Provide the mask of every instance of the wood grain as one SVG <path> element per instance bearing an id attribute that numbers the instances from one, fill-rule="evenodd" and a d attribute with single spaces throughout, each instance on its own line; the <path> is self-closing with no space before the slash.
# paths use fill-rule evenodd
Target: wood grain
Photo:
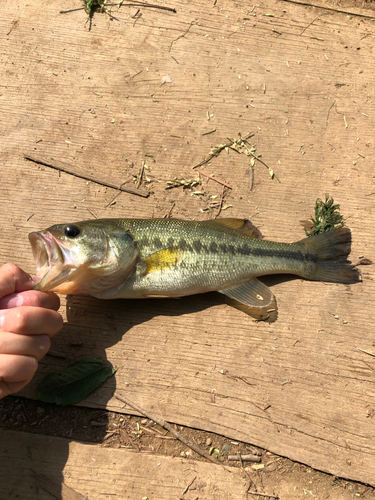
<path id="1" fill-rule="evenodd" d="M 90 209 L 100 217 L 163 217 L 173 207 L 173 217 L 208 219 L 207 201 L 181 189 L 165 190 L 168 180 L 195 177 L 192 167 L 206 157 L 213 147 L 240 133 L 256 132 L 252 140 L 263 160 L 274 170 L 282 183 L 272 180 L 264 165 L 255 164 L 253 190 L 248 189 L 249 158 L 231 151 L 213 159 L 204 169 L 233 187 L 224 200 L 230 206 L 221 216 L 250 217 L 268 240 L 293 241 L 304 237 L 303 224 L 313 213 L 316 198 L 331 193 L 353 231 L 352 259 L 356 262 L 361 255 L 375 261 L 374 211 L 375 207 L 374 149 L 373 22 L 334 12 L 272 0 L 261 1 L 254 7 L 225 0 L 209 7 L 200 0 L 172 3 L 178 14 L 145 10 L 136 24 L 132 18 L 138 7 L 125 7 L 116 12 L 117 21 L 96 13 L 90 32 L 81 11 L 60 15 L 57 6 L 44 1 L 21 4 L 15 0 L 3 6 L 0 28 L 5 40 L 0 49 L 3 72 L 0 88 L 1 177 L 0 262 L 13 261 L 31 272 L 34 268 L 26 233 L 58 223 L 91 218 Z M 373 351 L 374 301 L 374 266 L 362 266 L 363 283 L 350 286 L 307 282 L 301 280 L 267 279 L 278 300 L 279 316 L 274 324 L 256 323 L 242 313 L 225 305 L 219 295 L 211 294 L 178 300 L 105 301 L 69 296 L 62 308 L 66 322 L 62 332 L 53 340 L 53 349 L 66 354 L 66 361 L 47 356 L 24 395 L 35 398 L 35 385 L 46 373 L 88 354 L 103 355 L 118 369 L 115 377 L 84 401 L 84 405 L 133 413 L 112 397 L 116 389 L 127 394 L 133 402 L 160 415 L 164 420 L 215 432 L 262 447 L 330 473 L 375 485 L 374 417 L 375 413 L 374 359 L 357 348 Z M 111 206 L 112 190 L 24 161 L 24 151 L 40 156 L 58 158 L 92 172 L 129 180 L 138 174 L 142 161 L 147 161 L 150 197 L 145 200 L 122 192 Z M 211 196 L 221 196 L 222 186 L 207 178 L 202 187 Z M 69 0 L 63 8 L 76 8 L 76 2 Z M 167 74 L 173 82 L 160 84 Z"/>
<path id="2" fill-rule="evenodd" d="M 176 458 L 155 456 L 150 453 L 138 453 L 123 449 L 100 448 L 100 446 L 74 442 L 65 439 L 11 431 L 5 432 L 0 429 L 0 458 L 2 465 L 0 469 L 1 498 L 21 498 L 25 500 L 46 499 L 76 500 L 80 499 L 101 500 L 117 497 L 126 500 L 147 498 L 152 499 L 174 500 L 181 497 L 188 500 L 199 495 L 199 500 L 210 500 L 214 498 L 228 498 L 228 500 L 246 500 L 247 482 L 238 470 L 228 471 L 221 466 Z M 183 496 L 183 492 L 195 476 L 194 490 Z"/>
<path id="3" fill-rule="evenodd" d="M 351 500 L 353 493 L 345 484 L 304 467 L 294 464 L 306 472 L 298 474 L 293 468 L 286 473 L 284 469 L 275 482 L 267 469 L 280 463 L 281 459 L 271 460 L 265 469 L 254 470 L 250 464 L 245 464 L 245 470 L 175 457 L 158 456 L 151 453 L 134 451 L 127 448 L 113 449 L 85 443 L 71 441 L 67 439 L 20 432 L 0 430 L 0 460 L 3 466 L 0 468 L 1 498 L 21 498 L 25 500 L 49 500 L 53 499 L 70 500 L 85 498 L 92 500 L 108 500 L 114 497 L 129 500 L 148 498 L 153 499 L 174 500 L 180 498 L 187 500 L 210 500 L 214 499 L 245 500 L 249 498 L 275 498 L 293 500 L 300 500 L 302 495 L 333 495 L 341 500 Z M 367 488 L 363 485 L 356 485 L 359 492 Z"/>

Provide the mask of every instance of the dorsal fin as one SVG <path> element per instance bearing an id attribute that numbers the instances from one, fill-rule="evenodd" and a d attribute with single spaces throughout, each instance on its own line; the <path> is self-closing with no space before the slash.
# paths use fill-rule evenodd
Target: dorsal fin
<path id="1" fill-rule="evenodd" d="M 248 236 L 254 238 L 261 239 L 264 237 L 259 230 L 247 219 L 226 218 L 222 219 L 215 219 L 208 222 L 219 224 L 226 227 L 234 229 Z"/>

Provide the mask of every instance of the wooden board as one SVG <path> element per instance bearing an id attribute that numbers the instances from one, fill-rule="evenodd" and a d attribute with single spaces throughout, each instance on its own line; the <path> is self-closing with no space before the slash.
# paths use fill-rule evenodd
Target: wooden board
<path id="1" fill-rule="evenodd" d="M 256 164 L 254 190 L 249 189 L 249 159 L 234 152 L 224 153 L 201 168 L 232 185 L 222 216 L 252 217 L 266 238 L 292 242 L 304 236 L 303 222 L 312 215 L 316 198 L 330 192 L 353 230 L 353 262 L 362 255 L 374 261 L 374 171 L 373 132 L 375 125 L 373 74 L 374 25 L 372 21 L 273 0 L 260 1 L 254 7 L 225 0 L 209 6 L 200 0 L 173 3 L 177 13 L 141 8 L 141 17 L 133 18 L 139 7 L 124 7 L 114 13 L 118 21 L 96 13 L 90 32 L 82 10 L 60 15 L 58 6 L 45 1 L 22 4 L 14 0 L 3 5 L 0 28 L 4 41 L 0 49 L 0 61 L 3 68 L 0 90 L 1 171 L 0 262 L 13 261 L 32 272 L 34 267 L 26 234 L 54 223 L 92 218 L 89 209 L 101 217 L 155 217 L 208 218 L 207 203 L 187 190 L 164 190 L 174 177 L 195 178 L 192 167 L 227 138 L 253 131 L 257 152 L 282 181 L 273 180 L 262 164 Z M 127 412 L 112 395 L 116 390 L 168 420 L 246 441 L 336 475 L 375 484 L 374 416 L 375 412 L 374 357 L 358 349 L 373 353 L 374 295 L 374 266 L 362 267 L 363 283 L 354 286 L 277 280 L 271 286 L 278 300 L 279 316 L 275 324 L 256 323 L 242 313 L 225 305 L 216 293 L 178 300 L 101 302 L 90 298 L 69 297 L 63 305 L 66 323 L 52 347 L 68 356 L 64 361 L 48 356 L 43 360 L 34 382 L 21 394 L 35 398 L 35 385 L 47 372 L 88 354 L 103 355 L 118 368 L 116 375 L 82 404 Z M 23 153 L 55 158 L 124 181 L 137 176 L 143 160 L 150 166 L 150 197 L 145 199 L 122 193 L 110 204 L 117 191 L 23 160 Z M 213 196 L 222 196 L 220 184 L 203 181 L 203 189 Z M 64 9 L 78 7 L 72 0 L 65 2 Z M 172 83 L 160 83 L 169 74 Z"/>
<path id="2" fill-rule="evenodd" d="M 231 471 L 221 466 L 178 458 L 153 456 L 152 454 L 133 452 L 121 449 L 113 449 L 71 441 L 66 439 L 9 431 L 0 431 L 0 458 L 2 465 L 0 471 L 1 499 L 20 498 L 27 500 L 48 500 L 58 498 L 65 500 L 102 500 L 116 497 L 129 500 L 154 499 L 173 500 L 182 497 L 186 500 L 190 500 L 198 495 L 200 499 L 225 498 L 236 500 L 246 499 L 246 491 L 248 484 L 242 477 L 241 471 L 235 470 Z M 195 477 L 193 491 L 182 493 Z"/>
<path id="3" fill-rule="evenodd" d="M 339 498 L 343 500 L 351 500 L 354 493 L 363 498 L 374 498 L 370 488 L 360 484 L 347 486 L 344 481 L 336 481 L 332 478 L 304 467 L 282 467 L 276 481 L 270 473 L 283 459 L 271 459 L 265 468 L 257 470 L 245 463 L 245 468 L 241 469 L 173 457 L 163 457 L 127 449 L 113 449 L 66 439 L 19 432 L 0 430 L 0 458 L 2 466 L 0 470 L 1 499 L 20 498 L 27 500 L 85 500 L 109 500 L 114 497 L 126 500 L 180 499 L 187 500 L 210 500 L 215 499 L 242 500 L 266 498 L 278 498 L 282 500 L 299 500 L 308 494 L 318 498 Z"/>

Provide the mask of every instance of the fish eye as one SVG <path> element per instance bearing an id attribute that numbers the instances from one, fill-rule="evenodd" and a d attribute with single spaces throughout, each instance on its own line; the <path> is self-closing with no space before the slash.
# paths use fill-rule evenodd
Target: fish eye
<path id="1" fill-rule="evenodd" d="M 68 237 L 72 238 L 76 237 L 80 234 L 80 230 L 77 226 L 73 225 L 69 225 L 71 226 L 67 226 L 64 230 L 64 234 Z"/>

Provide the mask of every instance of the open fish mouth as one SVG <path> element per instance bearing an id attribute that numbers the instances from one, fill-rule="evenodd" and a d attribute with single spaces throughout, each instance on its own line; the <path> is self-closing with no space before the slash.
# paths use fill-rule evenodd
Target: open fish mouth
<path id="1" fill-rule="evenodd" d="M 49 231 L 41 231 L 39 232 L 33 232 L 29 234 L 29 240 L 31 245 L 36 266 L 36 276 L 42 280 L 33 288 L 42 291 L 58 291 L 57 287 L 68 280 L 71 274 L 77 269 L 73 262 L 72 253 L 70 249 L 63 246 L 61 242 L 56 239 Z"/>

